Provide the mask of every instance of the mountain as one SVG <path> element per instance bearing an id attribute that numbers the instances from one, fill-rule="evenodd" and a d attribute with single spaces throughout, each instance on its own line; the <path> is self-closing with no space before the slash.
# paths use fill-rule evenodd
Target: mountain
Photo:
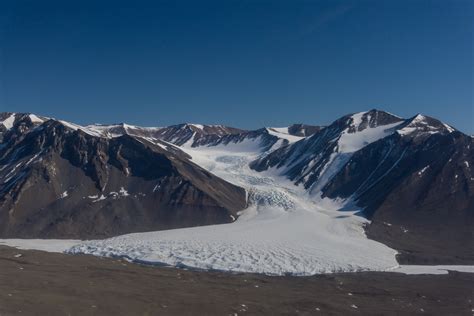
<path id="1" fill-rule="evenodd" d="M 272 168 L 298 185 L 302 185 L 315 200 L 331 199 L 340 203 L 342 209 L 362 208 L 371 222 L 366 231 L 368 236 L 400 251 L 399 260 L 407 263 L 474 262 L 474 251 L 466 244 L 472 244 L 474 217 L 474 162 L 474 143 L 472 138 L 433 118 L 421 115 L 417 115 L 409 119 L 403 119 L 382 111 L 373 110 L 343 117 L 312 136 L 274 151 L 251 163 L 251 167 L 260 172 Z"/>
<path id="2" fill-rule="evenodd" d="M 223 146 L 253 141 L 262 152 L 276 145 L 287 145 L 289 135 L 277 136 L 266 127 L 252 132 L 219 125 L 182 124 L 159 128 L 149 128 L 123 124 L 82 126 L 66 121 L 42 117 L 27 113 L 0 113 L 0 237 L 38 238 L 100 238 L 138 231 L 156 230 L 232 222 L 247 204 L 246 190 L 229 183 L 196 165 L 180 147 Z"/>
<path id="3" fill-rule="evenodd" d="M 295 134 L 302 134 L 309 133 L 321 127 L 299 124 L 295 124 L 286 128 L 262 128 L 255 130 L 244 130 L 222 125 L 206 125 L 186 123 L 164 127 L 141 127 L 130 125 L 124 123 L 111 125 L 96 125 L 81 126 L 66 122 L 60 121 L 74 129 L 79 129 L 91 135 L 101 137 L 111 138 L 123 135 L 127 135 L 143 137 L 149 139 L 150 141 L 159 140 L 174 144 L 178 146 L 190 147 L 211 146 L 234 144 L 247 140 L 255 141 L 258 140 L 263 148 L 268 150 L 279 141 L 282 141 L 278 145 L 287 144 L 299 140 L 304 137 Z"/>
<path id="4" fill-rule="evenodd" d="M 232 222 L 238 211 L 246 207 L 246 194 L 244 190 L 213 175 L 190 161 L 189 156 L 173 145 L 159 141 L 150 142 L 144 138 L 131 136 L 127 134 L 112 138 L 100 137 L 85 132 L 76 126 L 56 120 L 36 121 L 27 115 L 16 115 L 14 124 L 2 124 L 7 126 L 0 149 L 0 233 L 1 237 L 42 238 L 99 238 L 132 232 Z"/>
<path id="5" fill-rule="evenodd" d="M 474 216 L 474 139 L 437 119 L 419 114 L 407 119 L 382 111 L 374 109 L 369 111 L 346 115 L 325 127 L 297 124 L 286 127 L 266 127 L 251 131 L 219 125 L 182 124 L 165 127 L 148 128 L 123 124 L 82 126 L 68 122 L 29 114 L 15 113 L 0 113 L 0 237 L 102 238 L 126 233 L 234 222 L 243 209 L 256 207 L 257 214 L 264 218 L 267 208 L 293 212 L 297 209 L 335 211 L 332 226 L 355 213 L 369 219 L 363 238 L 370 238 L 398 250 L 401 263 L 452 263 L 461 264 L 474 262 L 474 252 L 472 248 Z M 333 233 L 329 230 L 318 232 L 321 238 Z M 351 217 L 351 223 L 342 225 L 359 225 L 360 221 Z M 280 226 L 285 227 L 287 219 L 279 219 Z M 341 240 L 333 236 L 327 241 Z"/>
<path id="6" fill-rule="evenodd" d="M 221 125 L 205 125 L 185 123 L 166 127 L 139 127 L 122 123 L 111 125 L 90 125 L 80 128 L 91 134 L 103 137 L 117 137 L 125 134 L 133 136 L 147 137 L 164 141 L 180 146 L 189 143 L 193 146 L 197 146 L 214 142 L 227 135 L 236 135 L 245 131 L 234 128 Z"/>
<path id="7" fill-rule="evenodd" d="M 315 192 L 315 184 L 320 186 L 338 170 L 338 166 L 347 161 L 352 154 L 367 143 L 383 137 L 394 127 L 402 123 L 401 119 L 387 113 L 374 110 L 364 113 L 344 116 L 325 128 L 307 138 L 290 146 L 283 147 L 253 162 L 251 167 L 257 171 L 262 171 L 274 166 L 297 184 L 303 184 L 305 188 Z"/>
<path id="8" fill-rule="evenodd" d="M 75 129 L 79 129 L 91 135 L 101 137 L 111 138 L 123 135 L 137 136 L 146 138 L 151 141 L 160 140 L 182 147 L 189 147 L 194 148 L 202 146 L 217 146 L 222 145 L 237 144 L 245 141 L 258 142 L 263 152 L 269 150 L 273 147 L 279 147 L 299 140 L 303 138 L 302 134 L 311 133 L 316 130 L 320 129 L 320 127 L 300 124 L 295 124 L 285 128 L 262 128 L 255 130 L 244 130 L 222 125 L 205 125 L 185 123 L 181 124 L 158 128 L 150 127 L 141 127 L 129 125 L 124 123 L 112 125 L 90 125 L 84 127 L 62 121 L 64 123 Z"/>
<path id="9" fill-rule="evenodd" d="M 0 144 L 5 145 L 5 141 L 3 141 L 5 135 L 9 133 L 13 129 L 19 132 L 23 133 L 47 120 L 47 118 L 37 116 L 33 114 L 21 113 L 14 113 L 4 112 L 0 114 Z"/>

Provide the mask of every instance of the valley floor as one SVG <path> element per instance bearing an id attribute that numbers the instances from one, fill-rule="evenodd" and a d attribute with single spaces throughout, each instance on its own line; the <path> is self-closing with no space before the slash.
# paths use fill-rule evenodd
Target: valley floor
<path id="1" fill-rule="evenodd" d="M 238 274 L 214 272 L 198 272 L 172 268 L 144 266 L 116 259 L 95 257 L 86 255 L 70 255 L 29 250 L 21 250 L 0 246 L 0 315 L 203 315 L 279 315 L 382 314 L 386 315 L 407 314 L 472 315 L 474 306 L 474 296 L 473 292 L 474 274 L 454 272 L 441 275 L 405 275 L 397 273 L 377 272 L 345 273 L 304 277 L 283 276 L 273 277 L 256 274 Z"/>

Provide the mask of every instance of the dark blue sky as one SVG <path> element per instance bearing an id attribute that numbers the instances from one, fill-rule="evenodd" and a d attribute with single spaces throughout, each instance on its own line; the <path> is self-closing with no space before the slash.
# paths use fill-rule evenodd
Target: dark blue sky
<path id="1" fill-rule="evenodd" d="M 82 123 L 108 123 L 125 121 L 134 124 L 150 126 L 165 125 L 182 122 L 219 123 L 248 128 L 285 125 L 296 122 L 326 124 L 342 115 L 376 107 L 407 117 L 419 112 L 437 117 L 468 133 L 474 133 L 473 94 L 473 32 L 474 6 L 472 0 L 350 1 L 253 0 L 243 1 L 99 1 L 1 0 L 0 5 L 0 111 L 32 112 Z"/>

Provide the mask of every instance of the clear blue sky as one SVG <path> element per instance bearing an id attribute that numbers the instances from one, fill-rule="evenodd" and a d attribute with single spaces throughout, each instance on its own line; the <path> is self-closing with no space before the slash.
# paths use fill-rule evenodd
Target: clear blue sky
<path id="1" fill-rule="evenodd" d="M 0 5 L 0 111 L 32 112 L 85 124 L 121 122 L 149 126 L 159 126 L 183 122 L 220 123 L 240 127 L 281 126 L 296 122 L 327 124 L 342 115 L 376 107 L 407 117 L 419 112 L 439 118 L 467 133 L 474 133 L 473 94 L 473 40 L 474 0 L 349 1 L 256 0 L 182 1 L 101 1 L 1 0 Z"/>

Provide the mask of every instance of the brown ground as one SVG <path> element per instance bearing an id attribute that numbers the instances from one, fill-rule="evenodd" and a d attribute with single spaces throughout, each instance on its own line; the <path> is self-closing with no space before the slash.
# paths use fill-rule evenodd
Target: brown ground
<path id="1" fill-rule="evenodd" d="M 274 277 L 252 274 L 234 274 L 214 272 L 200 272 L 180 270 L 172 268 L 144 266 L 119 260 L 98 258 L 90 256 L 75 256 L 34 251 L 19 250 L 1 246 L 0 251 L 0 315 L 115 315 L 284 315 L 373 314 L 396 315 L 405 314 L 473 315 L 474 301 L 474 274 L 454 273 L 447 275 L 424 275 L 412 276 L 393 273 L 354 273 L 307 277 Z"/>

